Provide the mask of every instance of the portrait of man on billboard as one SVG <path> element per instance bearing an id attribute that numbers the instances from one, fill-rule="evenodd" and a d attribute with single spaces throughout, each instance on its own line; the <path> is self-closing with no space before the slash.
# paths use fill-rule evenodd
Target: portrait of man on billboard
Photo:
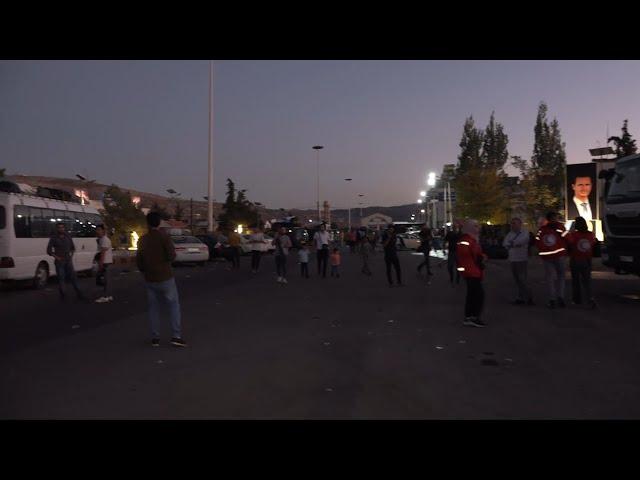
<path id="1" fill-rule="evenodd" d="M 592 220 L 596 220 L 596 203 L 597 199 L 596 190 L 596 165 L 593 163 L 584 163 L 582 164 L 571 164 L 567 165 L 567 220 L 573 220 L 578 216 L 582 217 L 590 224 Z"/>

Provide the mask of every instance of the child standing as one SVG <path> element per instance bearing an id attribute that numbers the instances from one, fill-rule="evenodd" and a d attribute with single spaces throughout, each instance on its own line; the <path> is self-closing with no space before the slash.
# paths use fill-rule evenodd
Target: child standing
<path id="1" fill-rule="evenodd" d="M 339 268 L 341 261 L 340 253 L 338 248 L 334 248 L 332 254 L 330 255 L 331 271 L 331 277 L 335 276 L 338 278 L 340 277 L 339 272 Z"/>
<path id="2" fill-rule="evenodd" d="M 301 266 L 301 276 L 308 279 L 309 277 L 308 269 L 309 255 L 309 250 L 306 244 L 303 244 L 301 248 L 300 248 L 298 252 L 298 256 L 299 262 Z"/>

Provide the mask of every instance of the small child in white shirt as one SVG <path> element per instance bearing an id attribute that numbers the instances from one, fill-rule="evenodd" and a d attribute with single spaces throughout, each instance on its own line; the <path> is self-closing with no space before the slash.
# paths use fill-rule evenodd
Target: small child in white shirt
<path id="1" fill-rule="evenodd" d="M 303 244 L 301 248 L 299 249 L 298 253 L 298 257 L 301 267 L 301 275 L 308 279 L 309 277 L 308 269 L 309 255 L 309 250 L 306 244 Z"/>

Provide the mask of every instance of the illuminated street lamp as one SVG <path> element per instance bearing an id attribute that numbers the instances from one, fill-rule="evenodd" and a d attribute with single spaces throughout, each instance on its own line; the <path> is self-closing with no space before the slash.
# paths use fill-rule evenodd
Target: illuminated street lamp
<path id="1" fill-rule="evenodd" d="M 426 195 L 426 191 L 421 191 L 420 194 L 421 197 L 425 197 Z"/>
<path id="2" fill-rule="evenodd" d="M 434 187 L 436 183 L 436 173 L 434 172 L 430 172 L 428 175 L 427 181 L 427 185 L 430 187 Z"/>

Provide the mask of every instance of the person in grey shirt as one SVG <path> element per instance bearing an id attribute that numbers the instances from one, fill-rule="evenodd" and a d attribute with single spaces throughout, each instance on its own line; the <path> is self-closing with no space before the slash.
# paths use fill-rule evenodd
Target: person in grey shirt
<path id="1" fill-rule="evenodd" d="M 518 290 L 517 298 L 512 303 L 516 305 L 533 305 L 532 295 L 527 283 L 529 232 L 522 227 L 522 220 L 516 217 L 511 220 L 511 230 L 506 236 L 503 242 L 503 246 L 508 249 L 508 256 L 511 267 L 512 274 Z"/>
<path id="2" fill-rule="evenodd" d="M 64 286 L 65 280 L 71 283 L 79 300 L 83 300 L 86 298 L 80 290 L 77 284 L 77 280 L 72 258 L 75 251 L 75 246 L 71 237 L 66 231 L 64 223 L 56 223 L 56 233 L 51 236 L 46 250 L 47 254 L 54 257 L 54 263 L 56 270 L 56 274 L 58 278 L 60 298 L 64 301 L 65 295 Z"/>

